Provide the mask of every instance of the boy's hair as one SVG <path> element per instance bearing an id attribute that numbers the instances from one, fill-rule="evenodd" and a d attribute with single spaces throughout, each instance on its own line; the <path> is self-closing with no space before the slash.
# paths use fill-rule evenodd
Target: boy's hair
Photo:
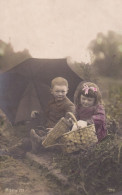
<path id="1" fill-rule="evenodd" d="M 68 81 L 62 77 L 58 77 L 54 78 L 51 82 L 51 88 L 52 88 L 56 85 L 63 85 L 67 87 L 68 89 Z"/>
<path id="2" fill-rule="evenodd" d="M 102 98 L 101 93 L 98 87 L 95 83 L 88 82 L 84 82 L 84 81 L 80 83 L 79 84 L 75 92 L 74 97 L 74 102 L 76 106 L 80 105 L 80 96 L 82 95 L 88 97 L 95 98 L 95 105 L 103 103 L 102 102 Z"/>

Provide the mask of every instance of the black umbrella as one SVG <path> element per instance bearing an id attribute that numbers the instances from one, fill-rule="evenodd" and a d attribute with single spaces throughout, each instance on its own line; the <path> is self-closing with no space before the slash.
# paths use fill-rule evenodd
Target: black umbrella
<path id="1" fill-rule="evenodd" d="M 73 101 L 74 92 L 77 86 L 82 80 L 76 73 L 72 71 L 68 64 L 66 59 L 39 59 L 31 58 L 19 64 L 6 72 L 0 74 L 0 107 L 7 116 L 13 125 L 14 124 L 20 121 L 30 120 L 30 114 L 32 110 L 35 110 L 42 111 L 42 114 L 50 98 L 50 88 L 51 80 L 58 76 L 63 77 L 68 80 L 69 86 L 69 88 L 68 97 Z"/>

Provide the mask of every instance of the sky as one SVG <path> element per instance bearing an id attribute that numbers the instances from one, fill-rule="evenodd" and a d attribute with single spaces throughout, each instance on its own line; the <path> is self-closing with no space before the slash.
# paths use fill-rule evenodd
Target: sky
<path id="1" fill-rule="evenodd" d="M 79 61 L 87 61 L 89 57 L 88 56 L 88 52 L 86 49 L 91 41 L 97 37 L 97 33 L 101 32 L 105 34 L 110 30 L 114 31 L 117 33 L 122 34 L 122 0 L 0 0 L 0 39 L 6 42 L 6 43 L 10 42 L 13 47 L 15 52 L 19 51 L 23 51 L 24 49 L 28 49 L 32 57 L 41 58 L 63 58 L 69 56 L 73 59 Z"/>

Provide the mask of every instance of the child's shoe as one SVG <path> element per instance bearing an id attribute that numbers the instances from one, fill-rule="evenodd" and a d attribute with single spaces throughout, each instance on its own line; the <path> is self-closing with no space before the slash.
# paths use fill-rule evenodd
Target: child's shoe
<path id="1" fill-rule="evenodd" d="M 41 142 L 42 144 L 42 137 L 38 136 L 36 133 L 34 129 L 31 129 L 30 133 L 30 137 L 32 146 L 32 153 L 37 154 L 40 150 L 40 149 L 42 146 Z"/>

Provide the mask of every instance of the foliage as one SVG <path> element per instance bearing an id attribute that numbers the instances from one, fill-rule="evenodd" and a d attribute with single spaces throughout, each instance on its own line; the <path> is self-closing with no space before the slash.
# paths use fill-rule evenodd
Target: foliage
<path id="1" fill-rule="evenodd" d="M 96 39 L 91 42 L 89 46 L 90 51 L 92 51 L 94 56 L 95 56 L 95 59 L 93 63 L 94 68 L 96 68 L 99 74 L 104 76 L 115 77 L 121 77 L 122 75 L 122 35 L 116 34 L 115 32 L 111 31 L 109 31 L 107 35 L 105 35 L 101 33 L 98 34 Z"/>
<path id="2" fill-rule="evenodd" d="M 31 57 L 28 50 L 25 49 L 24 51 L 14 52 L 12 45 L 10 43 L 6 43 L 1 40 L 0 41 L 0 70 L 3 71 L 7 70 L 7 69 L 11 68 L 16 65 L 25 60 L 26 59 Z"/>
<path id="3" fill-rule="evenodd" d="M 93 67 L 91 65 L 87 64 L 81 64 L 80 66 L 82 70 L 83 74 L 83 77 L 85 81 L 94 82 L 96 83 L 98 80 L 95 69 L 93 69 Z"/>
<path id="4" fill-rule="evenodd" d="M 106 108 L 107 118 L 112 119 L 114 119 L 121 124 L 122 123 L 121 120 L 122 113 L 121 109 L 122 101 L 121 102 L 122 98 L 122 86 L 120 85 L 121 86 L 117 85 L 119 86 L 110 86 L 109 90 L 108 93 L 109 91 L 108 97 L 108 101 L 106 103 Z"/>
<path id="5" fill-rule="evenodd" d="M 119 190 L 121 190 L 122 180 L 121 175 L 122 165 L 121 167 L 122 159 L 122 147 L 121 140 L 119 141 L 114 137 L 105 137 L 107 138 L 100 143 L 95 146 L 96 147 L 89 148 L 89 150 L 84 151 L 80 151 L 80 153 L 76 153 L 68 155 L 67 154 L 57 155 L 56 160 L 62 171 L 63 172 L 67 175 L 68 175 L 69 180 L 75 188 L 77 185 L 77 190 L 79 194 L 86 195 L 93 195 L 97 194 L 101 195 L 109 192 L 110 189 Z"/>
<path id="6" fill-rule="evenodd" d="M 74 68 L 75 66 L 74 70 L 82 79 L 86 81 L 93 82 L 97 83 L 98 79 L 96 70 L 94 69 L 92 65 L 88 64 L 89 63 L 86 64 L 82 62 L 78 63 L 79 62 L 74 62 L 73 65 Z"/>

